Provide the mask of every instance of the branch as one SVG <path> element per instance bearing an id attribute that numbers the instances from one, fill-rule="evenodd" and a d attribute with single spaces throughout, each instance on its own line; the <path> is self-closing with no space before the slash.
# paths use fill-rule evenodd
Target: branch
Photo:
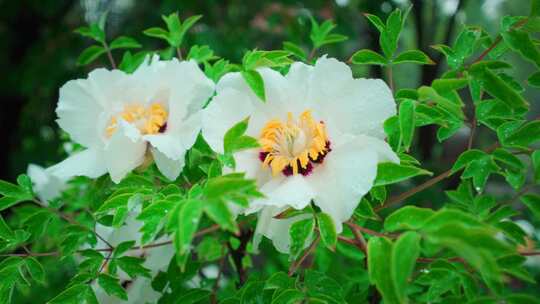
<path id="1" fill-rule="evenodd" d="M 354 231 L 358 231 L 363 232 L 370 235 L 381 237 L 391 237 L 389 238 L 395 237 L 392 235 L 379 232 L 360 226 L 353 222 L 349 220 L 350 221 L 345 222 L 346 225 L 350 227 L 354 234 Z"/>
<path id="2" fill-rule="evenodd" d="M 375 211 L 379 211 L 383 209 L 387 208 L 400 202 L 419 192 L 420 192 L 434 185 L 443 180 L 449 176 L 452 170 L 448 170 L 444 172 L 415 187 L 396 196 L 391 197 L 382 205 L 374 208 Z"/>
<path id="3" fill-rule="evenodd" d="M 502 41 L 502 35 L 501 37 L 500 33 L 490 46 L 481 53 L 469 66 L 470 66 L 481 61 Z M 516 29 L 521 27 L 527 23 L 528 22 L 528 18 L 524 18 L 524 19 L 518 22 L 511 27 L 511 29 Z"/>
<path id="4" fill-rule="evenodd" d="M 225 262 L 228 256 L 228 253 L 225 253 L 225 247 L 222 247 L 222 254 L 223 256 L 220 261 L 219 266 L 218 275 L 217 275 L 215 283 L 212 289 L 211 299 L 211 303 L 213 304 L 217 304 L 218 302 L 217 297 L 217 293 L 219 286 L 219 282 L 221 278 L 222 274 L 224 270 Z"/>
<path id="5" fill-rule="evenodd" d="M 238 287 L 242 286 L 247 280 L 247 275 L 246 271 L 243 266 L 243 259 L 246 254 L 247 245 L 251 239 L 253 232 L 250 228 L 250 230 L 242 230 L 238 238 L 240 240 L 240 244 L 237 249 L 233 249 L 229 241 L 228 243 L 229 251 L 231 256 L 238 274 L 239 280 Z"/>
<path id="6" fill-rule="evenodd" d="M 61 255 L 59 251 L 54 251 L 52 252 L 35 253 L 31 252 L 23 253 L 18 253 L 0 254 L 0 257 L 36 257 L 57 256 Z M 172 241 L 162 241 L 164 242 L 159 242 L 151 244 L 145 245 L 135 246 L 131 247 L 128 251 L 141 250 L 150 249 L 167 245 L 172 244 Z M 201 230 L 195 233 L 194 237 L 199 237 L 213 232 L 219 229 L 219 225 L 216 224 Z M 114 246 L 110 246 L 105 248 L 92 249 L 99 252 L 111 252 L 114 250 Z M 74 253 L 80 253 L 86 250 L 78 250 Z"/>
<path id="7" fill-rule="evenodd" d="M 292 276 L 301 265 L 304 261 L 316 248 L 320 240 L 320 236 L 321 235 L 317 234 L 316 238 L 299 259 L 292 263 L 289 269 L 288 274 L 290 276 Z"/>
<path id="8" fill-rule="evenodd" d="M 111 65 L 112 69 L 116 69 L 117 67 L 116 63 L 112 54 L 111 50 L 108 45 L 104 40 L 103 44 L 103 48 L 104 47 L 107 53 L 108 58 Z"/>

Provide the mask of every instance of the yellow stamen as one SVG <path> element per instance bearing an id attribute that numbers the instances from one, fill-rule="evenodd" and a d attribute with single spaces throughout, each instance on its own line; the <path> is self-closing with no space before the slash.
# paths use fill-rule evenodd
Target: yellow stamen
<path id="1" fill-rule="evenodd" d="M 124 107 L 124 111 L 112 117 L 105 131 L 107 137 L 111 137 L 118 128 L 118 118 L 121 118 L 127 122 L 135 125 L 143 135 L 150 134 L 157 134 L 160 130 L 167 122 L 168 114 L 167 110 L 159 103 L 154 103 L 146 107 L 139 105 L 128 105 Z"/>
<path id="2" fill-rule="evenodd" d="M 305 110 L 296 121 L 291 112 L 288 113 L 286 123 L 278 119 L 269 120 L 262 130 L 259 141 L 262 148 L 261 152 L 267 153 L 263 161 L 263 166 L 270 166 L 273 176 L 281 172 L 290 165 L 293 174 L 298 174 L 299 168 L 306 169 L 311 159 L 316 161 L 318 157 L 327 153 L 327 148 L 326 144 L 328 140 L 324 123 L 315 121 L 311 114 L 311 111 Z"/>

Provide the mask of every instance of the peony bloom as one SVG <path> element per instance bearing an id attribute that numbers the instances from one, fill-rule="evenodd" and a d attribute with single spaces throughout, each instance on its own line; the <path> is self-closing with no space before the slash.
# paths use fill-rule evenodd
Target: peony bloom
<path id="1" fill-rule="evenodd" d="M 124 225 L 119 228 L 109 227 L 96 223 L 95 230 L 98 234 L 106 239 L 111 245 L 116 246 L 123 242 L 135 240 L 135 246 L 141 246 L 140 240 L 143 235 L 139 232 L 142 226 L 141 222 L 136 220 L 136 216 L 140 213 L 140 206 L 136 206 L 129 214 Z M 131 278 L 120 269 L 118 275 L 122 285 L 127 289 L 128 300 L 121 303 L 134 304 L 156 303 L 162 294 L 154 290 L 151 285 L 153 279 L 143 276 L 139 276 L 135 278 Z M 151 277 L 157 276 L 158 272 L 166 270 L 174 254 L 174 249 L 172 244 L 147 249 L 128 251 L 125 255 L 137 257 L 144 257 L 145 261 L 142 265 L 151 271 Z M 95 281 L 93 285 L 99 303 L 105 304 L 110 303 L 119 303 L 118 298 L 108 295 Z M 107 248 L 106 244 L 99 239 L 96 248 Z M 168 237 L 164 236 L 155 241 L 160 242 L 168 241 Z"/>
<path id="2" fill-rule="evenodd" d="M 32 182 L 33 186 L 33 190 L 39 198 L 43 204 L 48 204 L 48 201 L 53 200 L 59 197 L 67 185 L 67 179 L 58 177 L 53 174 L 47 169 L 35 164 L 30 164 L 27 170 L 27 174 L 30 178 Z"/>
<path id="3" fill-rule="evenodd" d="M 194 61 L 180 62 L 175 59 L 171 61 L 154 60 L 150 63 L 144 63 L 131 75 L 118 70 L 96 69 L 89 74 L 87 79 L 69 81 L 60 90 L 59 104 L 56 110 L 60 127 L 70 135 L 72 140 L 85 147 L 84 150 L 71 156 L 51 169 L 54 174 L 62 178 L 81 175 L 96 178 L 108 172 L 112 180 L 117 183 L 131 171 L 142 164 L 147 156 L 152 156 L 159 169 L 168 179 L 175 180 L 183 169 L 185 152 L 193 145 L 200 130 L 201 114 L 200 110 L 209 97 L 213 95 L 214 87 L 212 81 L 207 78 Z"/>
<path id="4" fill-rule="evenodd" d="M 353 79 L 351 69 L 345 64 L 334 59 L 323 57 L 313 66 L 295 62 L 285 76 L 271 69 L 259 69 L 265 84 L 266 102 L 260 101 L 238 73 L 231 73 L 224 76 L 217 85 L 217 94 L 203 113 L 203 135 L 211 147 L 217 152 L 223 153 L 223 138 L 226 131 L 239 121 L 249 117 L 248 135 L 258 139 L 261 147 L 235 153 L 236 170 L 246 172 L 247 177 L 256 179 L 265 198 L 253 201 L 246 213 L 261 211 L 256 233 L 270 238 L 280 251 L 287 252 L 289 243 L 288 228 L 297 218 L 280 220 L 272 217 L 288 208 L 302 209 L 312 202 L 332 217 L 339 232 L 342 228 L 342 223 L 351 217 L 360 200 L 370 189 L 376 176 L 378 163 L 388 161 L 399 162 L 398 157 L 384 140 L 383 122 L 397 112 L 391 91 L 383 81 L 374 79 Z"/>

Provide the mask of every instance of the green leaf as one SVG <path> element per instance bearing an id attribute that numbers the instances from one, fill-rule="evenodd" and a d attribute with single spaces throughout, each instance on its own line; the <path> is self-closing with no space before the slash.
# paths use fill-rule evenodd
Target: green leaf
<path id="1" fill-rule="evenodd" d="M 11 207 L 23 201 L 25 201 L 15 197 L 9 197 L 7 196 L 5 197 L 0 198 L 0 211 L 2 211 Z"/>
<path id="2" fill-rule="evenodd" d="M 392 304 L 399 303 L 399 301 L 394 286 L 391 274 L 393 273 L 391 261 L 392 249 L 392 244 L 390 240 L 380 237 L 373 237 L 369 239 L 367 248 L 368 266 L 370 282 L 375 285 L 382 296 L 385 303 Z"/>
<path id="3" fill-rule="evenodd" d="M 286 41 L 284 42 L 283 43 L 283 49 L 288 51 L 298 58 L 299 59 L 303 61 L 307 60 L 307 55 L 305 51 L 299 46 L 291 42 L 287 41 Z"/>
<path id="4" fill-rule="evenodd" d="M 225 203 L 221 201 L 209 201 L 204 204 L 204 210 L 207 215 L 215 222 L 220 225 L 223 229 L 235 233 L 237 233 L 239 230 L 238 226 L 237 226 L 233 215 Z"/>
<path id="5" fill-rule="evenodd" d="M 399 9 L 395 9 L 389 16 L 386 21 L 386 25 L 385 30 L 381 33 L 379 42 L 384 54 L 388 58 L 392 58 L 397 48 L 398 41 L 400 36 L 403 24 L 402 19 L 401 11 Z"/>
<path id="6" fill-rule="evenodd" d="M 382 20 L 377 16 L 375 15 L 364 13 L 364 16 L 369 20 L 371 24 L 375 26 L 380 33 L 381 33 L 385 30 L 386 26 Z"/>
<path id="7" fill-rule="evenodd" d="M 513 108 L 528 108 L 528 102 L 517 92 L 512 88 L 504 81 L 490 70 L 483 66 L 475 64 L 470 67 L 470 72 L 473 77 L 480 82 L 483 88 L 491 95 L 504 102 L 508 105 Z"/>
<path id="8" fill-rule="evenodd" d="M 311 18 L 311 25 L 312 25 L 310 34 L 310 38 L 313 43 L 313 49 L 317 49 L 325 44 L 334 42 L 343 41 L 338 39 L 338 41 L 332 41 L 333 39 L 329 42 L 327 40 L 331 32 L 336 26 L 331 20 L 326 20 L 320 25 L 316 22 L 314 18 Z M 341 35 L 340 35 L 342 37 L 346 37 Z"/>
<path id="9" fill-rule="evenodd" d="M 219 259 L 223 256 L 224 252 L 223 246 L 221 243 L 221 241 L 214 237 L 204 237 L 200 243 L 197 246 L 196 250 L 198 258 L 203 261 L 215 261 Z M 232 239 L 239 240 L 234 238 Z"/>
<path id="10" fill-rule="evenodd" d="M 260 73 L 254 70 L 249 70 L 245 71 L 242 71 L 241 74 L 243 78 L 258 98 L 264 102 L 266 101 L 265 90 L 264 85 L 264 81 Z"/>
<path id="11" fill-rule="evenodd" d="M 202 15 L 193 15 L 184 20 L 184 21 L 181 26 L 181 28 L 178 34 L 178 41 L 179 41 L 178 45 L 174 46 L 179 47 L 182 43 L 184 39 L 184 37 L 187 32 L 198 20 L 202 18 Z M 171 32 L 171 36 L 175 37 L 175 33 L 173 31 L 169 31 Z"/>
<path id="12" fill-rule="evenodd" d="M 18 184 L 25 193 L 30 197 L 34 196 L 33 195 L 32 182 L 29 176 L 25 174 L 20 174 L 17 178 L 17 182 Z"/>
<path id="13" fill-rule="evenodd" d="M 424 225 L 435 213 L 434 211 L 428 208 L 422 208 L 414 206 L 405 206 L 400 208 L 394 212 L 385 219 L 384 225 L 384 229 L 389 232 L 401 230 L 417 230 L 423 227 Z"/>
<path id="14" fill-rule="evenodd" d="M 528 84 L 531 86 L 538 88 L 540 88 L 540 72 L 535 72 L 537 73 L 533 73 L 527 80 Z"/>
<path id="15" fill-rule="evenodd" d="M 198 62 L 199 63 L 205 63 L 211 60 L 217 59 L 218 57 L 214 55 L 214 53 L 210 47 L 206 45 L 201 46 L 197 45 L 195 45 L 191 47 L 187 57 L 188 60 L 194 60 Z"/>
<path id="16" fill-rule="evenodd" d="M 304 297 L 303 293 L 295 289 L 286 289 L 279 293 L 280 294 L 273 299 L 272 298 L 271 304 L 293 304 L 300 303 L 304 298 Z"/>
<path id="17" fill-rule="evenodd" d="M 437 79 L 432 82 L 432 87 L 440 94 L 453 91 L 458 90 L 465 87 L 469 84 L 469 80 L 468 79 L 456 78 L 445 78 L 441 79 Z"/>
<path id="18" fill-rule="evenodd" d="M 247 130 L 249 118 L 239 122 L 229 129 L 224 136 L 224 149 L 225 153 L 232 153 L 238 151 L 259 147 L 258 141 L 253 138 L 248 136 L 244 136 L 245 131 Z"/>
<path id="19" fill-rule="evenodd" d="M 371 50 L 367 49 L 363 49 L 363 50 L 358 51 L 352 55 L 351 60 L 352 63 L 361 65 L 364 64 L 379 65 L 383 66 L 387 64 L 388 63 L 387 59 L 382 56 L 379 54 Z"/>
<path id="20" fill-rule="evenodd" d="M 14 237 L 13 231 L 11 229 L 6 223 L 0 213 L 0 239 L 9 240 L 13 239 Z"/>
<path id="21" fill-rule="evenodd" d="M 534 180 L 537 182 L 535 183 L 540 183 L 540 150 L 535 150 L 531 155 L 531 161 L 533 166 L 534 176 Z"/>
<path id="22" fill-rule="evenodd" d="M 520 226 L 515 223 L 511 221 L 502 221 L 494 225 L 498 228 L 511 240 L 521 245 L 526 246 L 526 239 L 525 241 L 526 234 Z"/>
<path id="23" fill-rule="evenodd" d="M 191 242 L 193 238 L 195 232 L 197 231 L 199 222 L 202 214 L 203 208 L 204 203 L 198 200 L 194 199 L 188 199 L 180 206 L 180 210 L 178 216 L 178 227 L 176 232 L 174 241 L 176 250 L 181 256 L 189 252 Z"/>
<path id="24" fill-rule="evenodd" d="M 314 218 L 308 218 L 306 219 L 300 220 L 292 224 L 289 231 L 289 235 L 291 240 L 290 249 L 290 253 L 292 258 L 296 258 L 302 251 L 305 247 L 313 232 L 315 224 Z"/>
<path id="25" fill-rule="evenodd" d="M 128 298 L 126 291 L 122 287 L 120 284 L 119 279 L 108 274 L 102 273 L 101 273 L 98 278 L 98 283 L 108 295 L 114 296 L 119 298 L 123 300 L 127 300 Z"/>
<path id="26" fill-rule="evenodd" d="M 469 165 L 469 164 L 475 160 L 485 157 L 487 154 L 484 152 L 480 150 L 476 149 L 470 149 L 460 155 L 454 164 L 451 170 L 452 175 L 453 174 L 464 168 Z"/>
<path id="27" fill-rule="evenodd" d="M 406 292 L 407 290 L 408 280 L 412 273 L 416 264 L 416 261 L 420 254 L 420 236 L 418 233 L 410 231 L 401 235 L 392 247 L 391 264 L 391 275 L 394 285 L 397 297 L 399 299 L 399 303 L 407 303 L 407 296 Z"/>
<path id="28" fill-rule="evenodd" d="M 109 47 L 111 50 L 123 48 L 123 49 L 132 48 L 140 48 L 143 46 L 133 38 L 125 36 L 120 36 L 115 39 L 111 42 Z"/>
<path id="29" fill-rule="evenodd" d="M 31 189 L 32 188 L 28 189 L 29 186 L 23 187 L 21 184 L 20 186 L 1 180 L 0 181 L 0 195 L 2 195 L 8 197 L 16 198 L 21 201 L 26 200 L 31 200 L 32 198 L 32 193 Z"/>
<path id="30" fill-rule="evenodd" d="M 492 154 L 495 160 L 505 165 L 513 170 L 524 170 L 525 166 L 520 159 L 510 152 L 506 150 L 501 148 L 497 148 Z"/>
<path id="31" fill-rule="evenodd" d="M 322 272 L 307 269 L 304 274 L 304 283 L 305 289 L 309 298 L 315 298 L 323 300 L 327 300 L 326 301 L 322 303 L 327 303 L 328 300 L 331 303 L 345 303 L 343 296 L 343 290 L 342 286 L 335 280 Z"/>
<path id="32" fill-rule="evenodd" d="M 479 35 L 479 31 L 477 29 L 469 28 L 464 28 L 457 37 L 453 47 L 447 55 L 447 59 L 448 63 L 451 68 L 455 69 L 463 65 L 464 61 L 472 54 L 474 49 L 475 43 Z"/>
<path id="33" fill-rule="evenodd" d="M 522 196 L 521 195 L 520 199 L 529 209 L 537 219 L 540 219 L 540 196 L 535 194 L 526 194 Z"/>
<path id="34" fill-rule="evenodd" d="M 319 230 L 323 244 L 328 247 L 333 249 L 336 245 L 337 241 L 337 234 L 336 229 L 334 223 L 332 219 L 329 214 L 323 213 L 317 213 L 317 221 Z"/>
<path id="35" fill-rule="evenodd" d="M 403 145 L 406 151 L 408 152 L 413 139 L 415 127 L 415 100 L 405 99 L 400 102 L 399 109 L 399 121 L 401 137 Z"/>
<path id="36" fill-rule="evenodd" d="M 129 201 L 134 195 L 134 193 L 123 193 L 118 195 L 114 195 L 105 201 L 101 206 L 96 212 L 97 213 L 105 213 L 111 210 L 115 210 L 122 207 L 127 207 L 127 205 Z"/>
<path id="37" fill-rule="evenodd" d="M 412 63 L 419 64 L 424 64 L 431 65 L 435 64 L 426 54 L 419 50 L 410 50 L 401 53 L 394 59 L 392 60 L 392 64 Z"/>
<path id="38" fill-rule="evenodd" d="M 131 240 L 130 241 L 126 241 L 122 242 L 115 247 L 113 253 L 112 257 L 114 258 L 122 256 L 125 253 L 130 250 L 135 246 L 136 242 L 137 241 Z"/>
<path id="39" fill-rule="evenodd" d="M 116 259 L 117 265 L 126 273 L 132 278 L 134 278 L 137 276 L 141 276 L 151 278 L 150 270 L 146 268 L 142 265 L 144 263 L 144 259 L 135 257 L 128 256 L 124 256 Z"/>
<path id="40" fill-rule="evenodd" d="M 538 0 L 531 0 L 531 5 L 530 14 L 528 14 L 532 17 L 535 17 L 540 16 L 540 1 Z"/>
<path id="41" fill-rule="evenodd" d="M 119 65 L 119 69 L 127 73 L 133 73 L 144 61 L 148 54 L 148 53 L 144 51 L 138 52 L 137 53 L 133 55 L 130 51 L 126 51 L 123 55 L 122 60 Z"/>
<path id="42" fill-rule="evenodd" d="M 264 289 L 285 289 L 294 287 L 294 279 L 288 276 L 286 273 L 282 272 L 277 272 L 273 274 L 272 275 L 265 283 Z"/>
<path id="43" fill-rule="evenodd" d="M 505 141 L 505 144 L 513 146 L 525 147 L 525 148 L 534 143 L 540 140 L 540 120 L 534 120 L 536 121 L 531 121 L 522 126 L 507 137 Z"/>
<path id="44" fill-rule="evenodd" d="M 34 280 L 42 284 L 45 282 L 45 271 L 42 265 L 36 259 L 32 257 L 29 257 L 25 259 L 25 263 L 28 270 L 28 271 Z"/>
<path id="45" fill-rule="evenodd" d="M 502 32 L 501 34 L 505 41 L 508 46 L 515 51 L 519 53 L 526 59 L 534 63 L 538 68 L 540 65 L 540 53 L 535 45 L 529 36 L 529 34 L 523 31 L 517 30 L 511 30 L 506 32 Z"/>
<path id="46" fill-rule="evenodd" d="M 354 215 L 360 218 L 367 219 L 369 219 L 378 221 L 381 219 L 373 209 L 371 202 L 364 197 L 364 198 L 361 199 L 360 203 L 356 209 L 355 210 Z"/>
<path id="47" fill-rule="evenodd" d="M 203 300 L 208 299 L 211 293 L 209 290 L 208 290 L 197 288 L 193 289 L 191 289 L 183 293 L 181 297 L 179 297 L 177 302 L 175 303 L 189 304 L 202 303 L 206 303 L 206 301 L 202 302 Z"/>
<path id="48" fill-rule="evenodd" d="M 85 303 L 92 304 L 97 302 L 88 301 L 88 295 L 90 294 L 95 296 L 90 286 L 86 284 L 75 284 L 67 289 L 51 300 L 46 303 L 51 304 L 80 304 Z"/>
<path id="49" fill-rule="evenodd" d="M 77 33 L 82 36 L 90 38 L 100 43 L 104 43 L 105 41 L 105 33 L 103 28 L 102 28 L 97 24 L 91 24 L 90 26 L 86 27 L 81 27 L 73 31 Z"/>
<path id="50" fill-rule="evenodd" d="M 169 33 L 164 29 L 157 27 L 153 27 L 143 31 L 143 35 L 144 34 L 151 37 L 162 39 L 168 41 L 169 41 Z"/>
<path id="51" fill-rule="evenodd" d="M 379 186 L 392 184 L 400 182 L 411 178 L 416 176 L 423 175 L 432 175 L 432 173 L 423 169 L 412 166 L 407 165 L 403 165 L 387 162 L 385 163 L 380 163 L 378 166 L 378 172 L 377 177 L 374 183 L 374 186 Z"/>
<path id="52" fill-rule="evenodd" d="M 78 58 L 77 60 L 77 64 L 80 65 L 86 65 L 92 62 L 98 58 L 106 52 L 105 48 L 101 46 L 94 45 L 85 49 Z"/>

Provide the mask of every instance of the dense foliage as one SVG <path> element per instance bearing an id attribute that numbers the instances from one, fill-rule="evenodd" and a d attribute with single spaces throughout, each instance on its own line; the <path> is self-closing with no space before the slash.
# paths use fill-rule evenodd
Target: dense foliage
<path id="1" fill-rule="evenodd" d="M 21 174 L 15 183 L 0 180 L 0 251 L 0 304 L 24 298 L 52 303 L 98 303 L 98 299 L 139 301 L 135 282 L 146 282 L 159 296 L 159 303 L 433 303 L 537 303 L 538 294 L 533 256 L 540 255 L 534 244 L 534 236 L 516 221 L 522 218 L 536 225 L 540 218 L 540 196 L 534 193 L 540 181 L 540 120 L 528 118 L 530 104 L 523 96 L 523 85 L 540 87 L 540 71 L 533 73 L 525 83 L 513 77 L 513 67 L 505 59 L 506 54 L 515 53 L 539 69 L 540 53 L 535 35 L 540 31 L 540 2 L 533 0 L 529 16 L 503 16 L 498 35 L 493 37 L 479 27 L 463 27 L 452 45 L 433 45 L 446 61 L 448 70 L 430 84 L 412 90 L 393 87 L 393 72 L 406 64 L 431 65 L 434 61 L 422 51 L 400 47 L 400 36 L 411 9 L 392 11 L 385 20 L 368 13 L 364 15 L 378 32 L 380 51 L 360 49 L 347 61 L 351 65 L 381 65 L 397 104 L 397 114 L 383 123 L 387 141 L 401 161 L 379 163 L 375 182 L 339 233 L 331 216 L 314 204 L 300 210 L 289 208 L 274 217 L 284 219 L 303 217 L 289 227 L 290 255 L 279 254 L 265 238 L 257 247 L 254 243 L 258 214 L 237 215 L 236 208 L 247 208 L 253 200 L 264 197 L 255 181 L 235 172 L 235 152 L 259 148 L 259 141 L 245 134 L 250 120 L 239 121 L 224 134 L 222 154 L 214 151 L 200 134 L 185 156 L 185 165 L 179 178 L 170 182 L 150 160 L 116 184 L 107 174 L 98 178 L 76 177 L 69 180 L 57 198 L 44 197 L 37 188 L 39 181 Z M 310 50 L 287 40 L 281 50 L 253 50 L 246 52 L 241 62 L 233 63 L 217 54 L 207 45 L 185 45 L 184 36 L 203 15 L 182 20 L 174 13 L 163 17 L 163 26 L 147 28 L 144 35 L 161 40 L 164 49 L 147 51 L 135 38 L 122 36 L 111 39 L 105 35 L 106 14 L 96 23 L 75 30 L 95 42 L 78 57 L 79 65 L 87 65 L 100 58 L 108 58 L 111 68 L 133 73 L 154 53 L 164 60 L 175 58 L 196 61 L 209 79 L 217 83 L 225 74 L 237 71 L 262 103 L 268 98 L 260 68 L 269 67 L 285 75 L 294 61 L 315 65 L 322 46 L 341 43 L 348 38 L 336 32 L 334 22 L 310 19 Z M 418 127 L 435 126 L 438 141 L 444 142 L 464 129 L 469 130 L 468 140 L 458 158 L 439 174 L 430 173 L 412 156 Z M 442 197 L 433 192 L 431 205 L 418 206 L 407 199 L 445 179 L 456 177 L 456 186 Z M 482 147 L 474 137 L 479 129 L 493 133 L 493 142 Z M 501 191 L 487 187 L 492 179 L 503 179 L 513 191 Z M 64 285 L 59 293 L 35 292 L 58 280 Z M 126 227 L 131 231 L 108 238 Z M 76 144 L 68 152 L 73 153 L 83 148 Z M 410 181 L 424 179 L 416 187 Z M 150 258 L 168 260 L 149 263 Z"/>

